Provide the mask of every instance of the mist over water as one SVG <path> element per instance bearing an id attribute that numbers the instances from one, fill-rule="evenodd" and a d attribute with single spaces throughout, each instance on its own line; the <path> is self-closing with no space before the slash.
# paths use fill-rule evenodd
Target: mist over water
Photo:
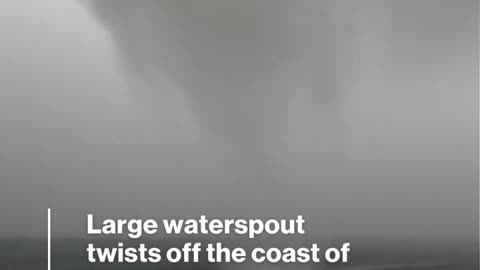
<path id="1" fill-rule="evenodd" d="M 13 2 L 6 4 L 0 14 L 8 23 L 0 27 L 4 39 L 0 51 L 9 64 L 0 64 L 1 186 L 0 213 L 14 217 L 0 228 L 0 235 L 42 235 L 38 225 L 46 206 L 54 207 L 56 235 L 84 235 L 84 214 L 91 212 L 107 217 L 189 217 L 193 215 L 283 217 L 304 213 L 311 235 L 410 236 L 467 239 L 478 233 L 477 131 L 478 3 L 474 1 L 374 1 L 195 0 L 135 1 L 103 0 L 37 4 L 27 8 Z"/>

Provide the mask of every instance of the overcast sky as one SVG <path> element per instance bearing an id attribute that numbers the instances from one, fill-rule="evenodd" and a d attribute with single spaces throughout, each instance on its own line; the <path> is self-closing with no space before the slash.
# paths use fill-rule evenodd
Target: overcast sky
<path id="1" fill-rule="evenodd" d="M 232 1 L 100 1 L 93 5 L 78 1 L 9 1 L 0 2 L 0 208 L 2 236 L 44 236 L 45 208 L 53 207 L 56 236 L 83 235 L 86 213 L 117 217 L 181 217 L 205 214 L 215 216 L 292 216 L 303 213 L 315 234 L 350 234 L 471 236 L 478 228 L 478 5 L 474 0 L 376 1 L 244 1 L 236 3 Z"/>

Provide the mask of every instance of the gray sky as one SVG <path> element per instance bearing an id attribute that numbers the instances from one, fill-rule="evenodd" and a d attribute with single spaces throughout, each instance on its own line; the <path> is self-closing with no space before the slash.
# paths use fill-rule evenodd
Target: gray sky
<path id="1" fill-rule="evenodd" d="M 83 235 L 87 212 L 107 217 L 161 217 L 197 216 L 203 213 L 213 216 L 293 216 L 302 212 L 314 234 L 401 235 L 426 235 L 452 237 L 470 237 L 478 228 L 478 1 L 310 1 L 196 1 L 192 8 L 190 1 L 102 1 L 91 7 L 80 1 L 11 1 L 0 3 L 0 189 L 1 236 L 43 236 L 46 207 L 53 207 L 55 235 Z"/>

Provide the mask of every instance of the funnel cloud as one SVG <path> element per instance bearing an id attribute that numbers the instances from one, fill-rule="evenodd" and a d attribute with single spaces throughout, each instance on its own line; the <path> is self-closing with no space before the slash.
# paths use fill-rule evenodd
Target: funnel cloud
<path id="1" fill-rule="evenodd" d="M 49 0 L 22 6 L 17 0 L 0 3 L 0 16 L 6 23 L 0 25 L 0 74 L 0 215 L 9 217 L 0 227 L 0 235 L 43 236 L 44 208 L 53 207 L 55 236 L 84 236 L 86 213 L 92 213 L 99 218 L 151 217 L 170 218 L 198 216 L 288 218 L 301 214 L 306 218 L 308 237 L 366 236 L 453 239 L 467 242 L 478 237 L 478 0 L 410 0 L 298 0 L 147 0 L 57 1 Z"/>

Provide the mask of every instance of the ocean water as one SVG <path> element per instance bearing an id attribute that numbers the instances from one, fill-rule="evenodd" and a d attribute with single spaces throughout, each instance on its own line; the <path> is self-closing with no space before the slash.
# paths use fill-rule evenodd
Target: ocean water
<path id="1" fill-rule="evenodd" d="M 367 251 L 357 252 L 346 264 L 328 264 L 324 263 L 312 264 L 288 264 L 280 263 L 274 264 L 268 263 L 256 264 L 247 262 L 238 264 L 213 264 L 203 261 L 199 263 L 186 263 L 168 264 L 162 262 L 158 264 L 99 263 L 93 264 L 88 262 L 85 249 L 90 241 L 75 239 L 65 239 L 52 241 L 52 269 L 84 270 L 103 269 L 109 270 L 114 269 L 141 269 L 210 270 L 245 270 L 249 269 L 268 270 L 292 270 L 337 269 L 360 270 L 478 270 L 478 254 L 466 252 L 448 253 L 427 250 L 403 253 L 383 251 L 381 247 Z M 30 270 L 47 269 L 47 245 L 46 240 L 18 239 L 0 240 L 0 270 Z M 113 240 L 94 242 L 96 246 L 112 247 L 116 245 Z M 155 246 L 161 247 L 162 244 L 156 243 Z M 146 245 L 153 246 L 153 241 Z"/>

